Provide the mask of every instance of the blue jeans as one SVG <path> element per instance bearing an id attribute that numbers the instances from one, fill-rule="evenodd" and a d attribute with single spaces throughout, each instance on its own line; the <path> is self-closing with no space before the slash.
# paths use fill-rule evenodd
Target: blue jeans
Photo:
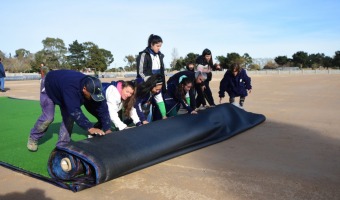
<path id="1" fill-rule="evenodd" d="M 0 78 L 1 86 L 1 90 L 5 90 L 4 86 L 5 78 L 6 77 L 2 77 Z"/>

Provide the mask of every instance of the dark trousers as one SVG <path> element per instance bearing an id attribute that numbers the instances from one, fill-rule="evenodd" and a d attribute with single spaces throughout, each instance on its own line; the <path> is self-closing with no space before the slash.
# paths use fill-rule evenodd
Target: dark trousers
<path id="1" fill-rule="evenodd" d="M 205 106 L 206 104 L 206 100 L 208 101 L 209 105 L 213 106 L 215 105 L 214 100 L 212 96 L 212 93 L 210 88 L 209 83 L 208 81 L 204 81 L 205 90 L 203 92 L 200 85 L 196 85 L 195 88 L 197 92 L 196 103 L 196 107 L 200 107 L 201 105 Z"/>
<path id="2" fill-rule="evenodd" d="M 40 104 L 42 109 L 42 113 L 41 115 L 36 122 L 33 128 L 31 129 L 30 136 L 33 140 L 38 140 L 44 135 L 47 130 L 49 126 L 53 121 L 55 112 L 55 105 L 51 99 L 49 98 L 47 94 L 42 93 L 40 97 Z M 70 142 L 70 136 L 72 132 L 74 121 L 70 115 L 68 113 L 66 109 L 60 107 L 62 118 L 63 119 L 61 124 L 57 143 L 56 146 L 62 146 L 62 145 Z"/>

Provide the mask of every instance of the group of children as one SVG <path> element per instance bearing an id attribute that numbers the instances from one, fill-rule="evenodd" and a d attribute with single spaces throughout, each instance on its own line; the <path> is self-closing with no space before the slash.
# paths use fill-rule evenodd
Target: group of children
<path id="1" fill-rule="evenodd" d="M 111 134 L 111 121 L 117 130 L 128 129 L 132 123 L 137 127 L 154 121 L 176 116 L 181 107 L 191 114 L 197 114 L 198 110 L 208 107 L 206 100 L 211 107 L 215 105 L 209 83 L 212 79 L 212 72 L 213 66 L 211 51 L 207 49 L 197 58 L 196 63 L 189 63 L 186 71 L 181 71 L 173 75 L 166 82 L 164 71 L 163 55 L 160 51 L 163 42 L 160 36 L 150 35 L 147 47 L 139 55 L 137 59 L 137 76 L 135 80 L 127 81 L 113 81 L 109 83 L 101 83 L 98 79 L 70 70 L 60 70 L 49 72 L 45 66 L 41 67 L 42 80 L 40 101 L 42 109 L 42 114 L 32 129 L 28 140 L 27 147 L 30 151 L 38 151 L 38 141 L 44 134 L 53 121 L 55 105 L 60 105 L 63 121 L 61 125 L 57 147 L 69 142 L 74 122 L 89 132 L 89 136 Z M 236 97 L 240 96 L 240 105 L 243 106 L 245 98 L 252 88 L 250 79 L 244 70 L 237 64 L 233 64 L 221 80 L 219 93 L 220 103 L 226 91 L 230 97 L 229 102 L 233 103 Z M 92 125 L 80 109 L 83 104 L 88 111 L 99 120 L 96 124 Z"/>

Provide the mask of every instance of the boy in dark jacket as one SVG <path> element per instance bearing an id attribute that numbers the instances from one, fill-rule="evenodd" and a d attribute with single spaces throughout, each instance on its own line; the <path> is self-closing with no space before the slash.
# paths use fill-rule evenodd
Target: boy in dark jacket
<path id="1" fill-rule="evenodd" d="M 223 78 L 220 82 L 220 89 L 219 91 L 220 103 L 225 96 L 225 92 L 227 92 L 229 96 L 229 101 L 230 103 L 234 103 L 235 99 L 235 97 L 240 97 L 240 99 L 239 103 L 241 107 L 243 107 L 245 99 L 248 94 L 248 90 L 250 94 L 252 89 L 251 83 L 251 79 L 243 68 L 241 68 L 239 64 L 232 64 L 230 70 L 228 70 L 225 74 Z"/>

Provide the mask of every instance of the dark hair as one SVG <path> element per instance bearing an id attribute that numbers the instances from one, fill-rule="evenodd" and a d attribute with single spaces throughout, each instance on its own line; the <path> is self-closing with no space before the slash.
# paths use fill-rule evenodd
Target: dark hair
<path id="1" fill-rule="evenodd" d="M 186 65 L 186 69 L 189 71 L 193 71 L 194 73 L 195 69 L 195 64 L 193 62 L 189 61 Z M 189 65 L 194 65 L 194 68 L 192 69 L 189 68 Z"/>
<path id="2" fill-rule="evenodd" d="M 135 103 L 136 86 L 134 82 L 135 81 L 121 81 L 122 83 L 122 88 L 129 87 L 130 87 L 134 90 L 134 94 L 126 99 L 126 100 L 123 101 L 124 113 L 125 116 L 127 117 L 131 116 L 130 115 L 131 110 Z"/>
<path id="3" fill-rule="evenodd" d="M 234 72 L 235 68 L 238 72 L 240 72 L 242 68 L 241 67 L 238 63 L 234 63 L 232 64 L 231 64 L 230 68 L 231 72 Z"/>
<path id="4" fill-rule="evenodd" d="M 138 85 L 136 94 L 136 98 L 142 98 L 149 94 L 152 89 L 153 88 L 157 85 L 160 84 L 162 85 L 164 80 L 162 75 L 158 74 L 153 74 L 144 82 Z"/>
<path id="5" fill-rule="evenodd" d="M 149 37 L 148 41 L 148 45 L 146 46 L 151 47 L 151 45 L 153 45 L 161 42 L 161 43 L 163 42 L 161 37 L 160 36 L 151 34 Z"/>
<path id="6" fill-rule="evenodd" d="M 205 60 L 206 63 L 205 56 L 207 55 L 211 55 L 212 58 L 212 54 L 211 51 L 207 48 L 203 50 L 202 55 L 202 59 Z M 211 58 L 207 63 L 209 66 L 209 68 L 213 68 L 213 59 Z M 203 64 L 201 63 L 200 63 L 198 64 Z"/>
<path id="7" fill-rule="evenodd" d="M 206 48 L 206 49 L 203 50 L 202 55 L 203 56 L 207 55 L 211 55 L 211 51 L 210 50 Z"/>
<path id="8" fill-rule="evenodd" d="M 186 92 L 185 92 L 183 87 L 189 84 L 189 83 L 193 83 L 192 82 L 189 78 L 185 77 L 187 78 L 183 78 L 179 84 L 177 86 L 176 91 L 176 95 L 183 100 L 186 101 L 185 94 L 186 96 Z"/>

